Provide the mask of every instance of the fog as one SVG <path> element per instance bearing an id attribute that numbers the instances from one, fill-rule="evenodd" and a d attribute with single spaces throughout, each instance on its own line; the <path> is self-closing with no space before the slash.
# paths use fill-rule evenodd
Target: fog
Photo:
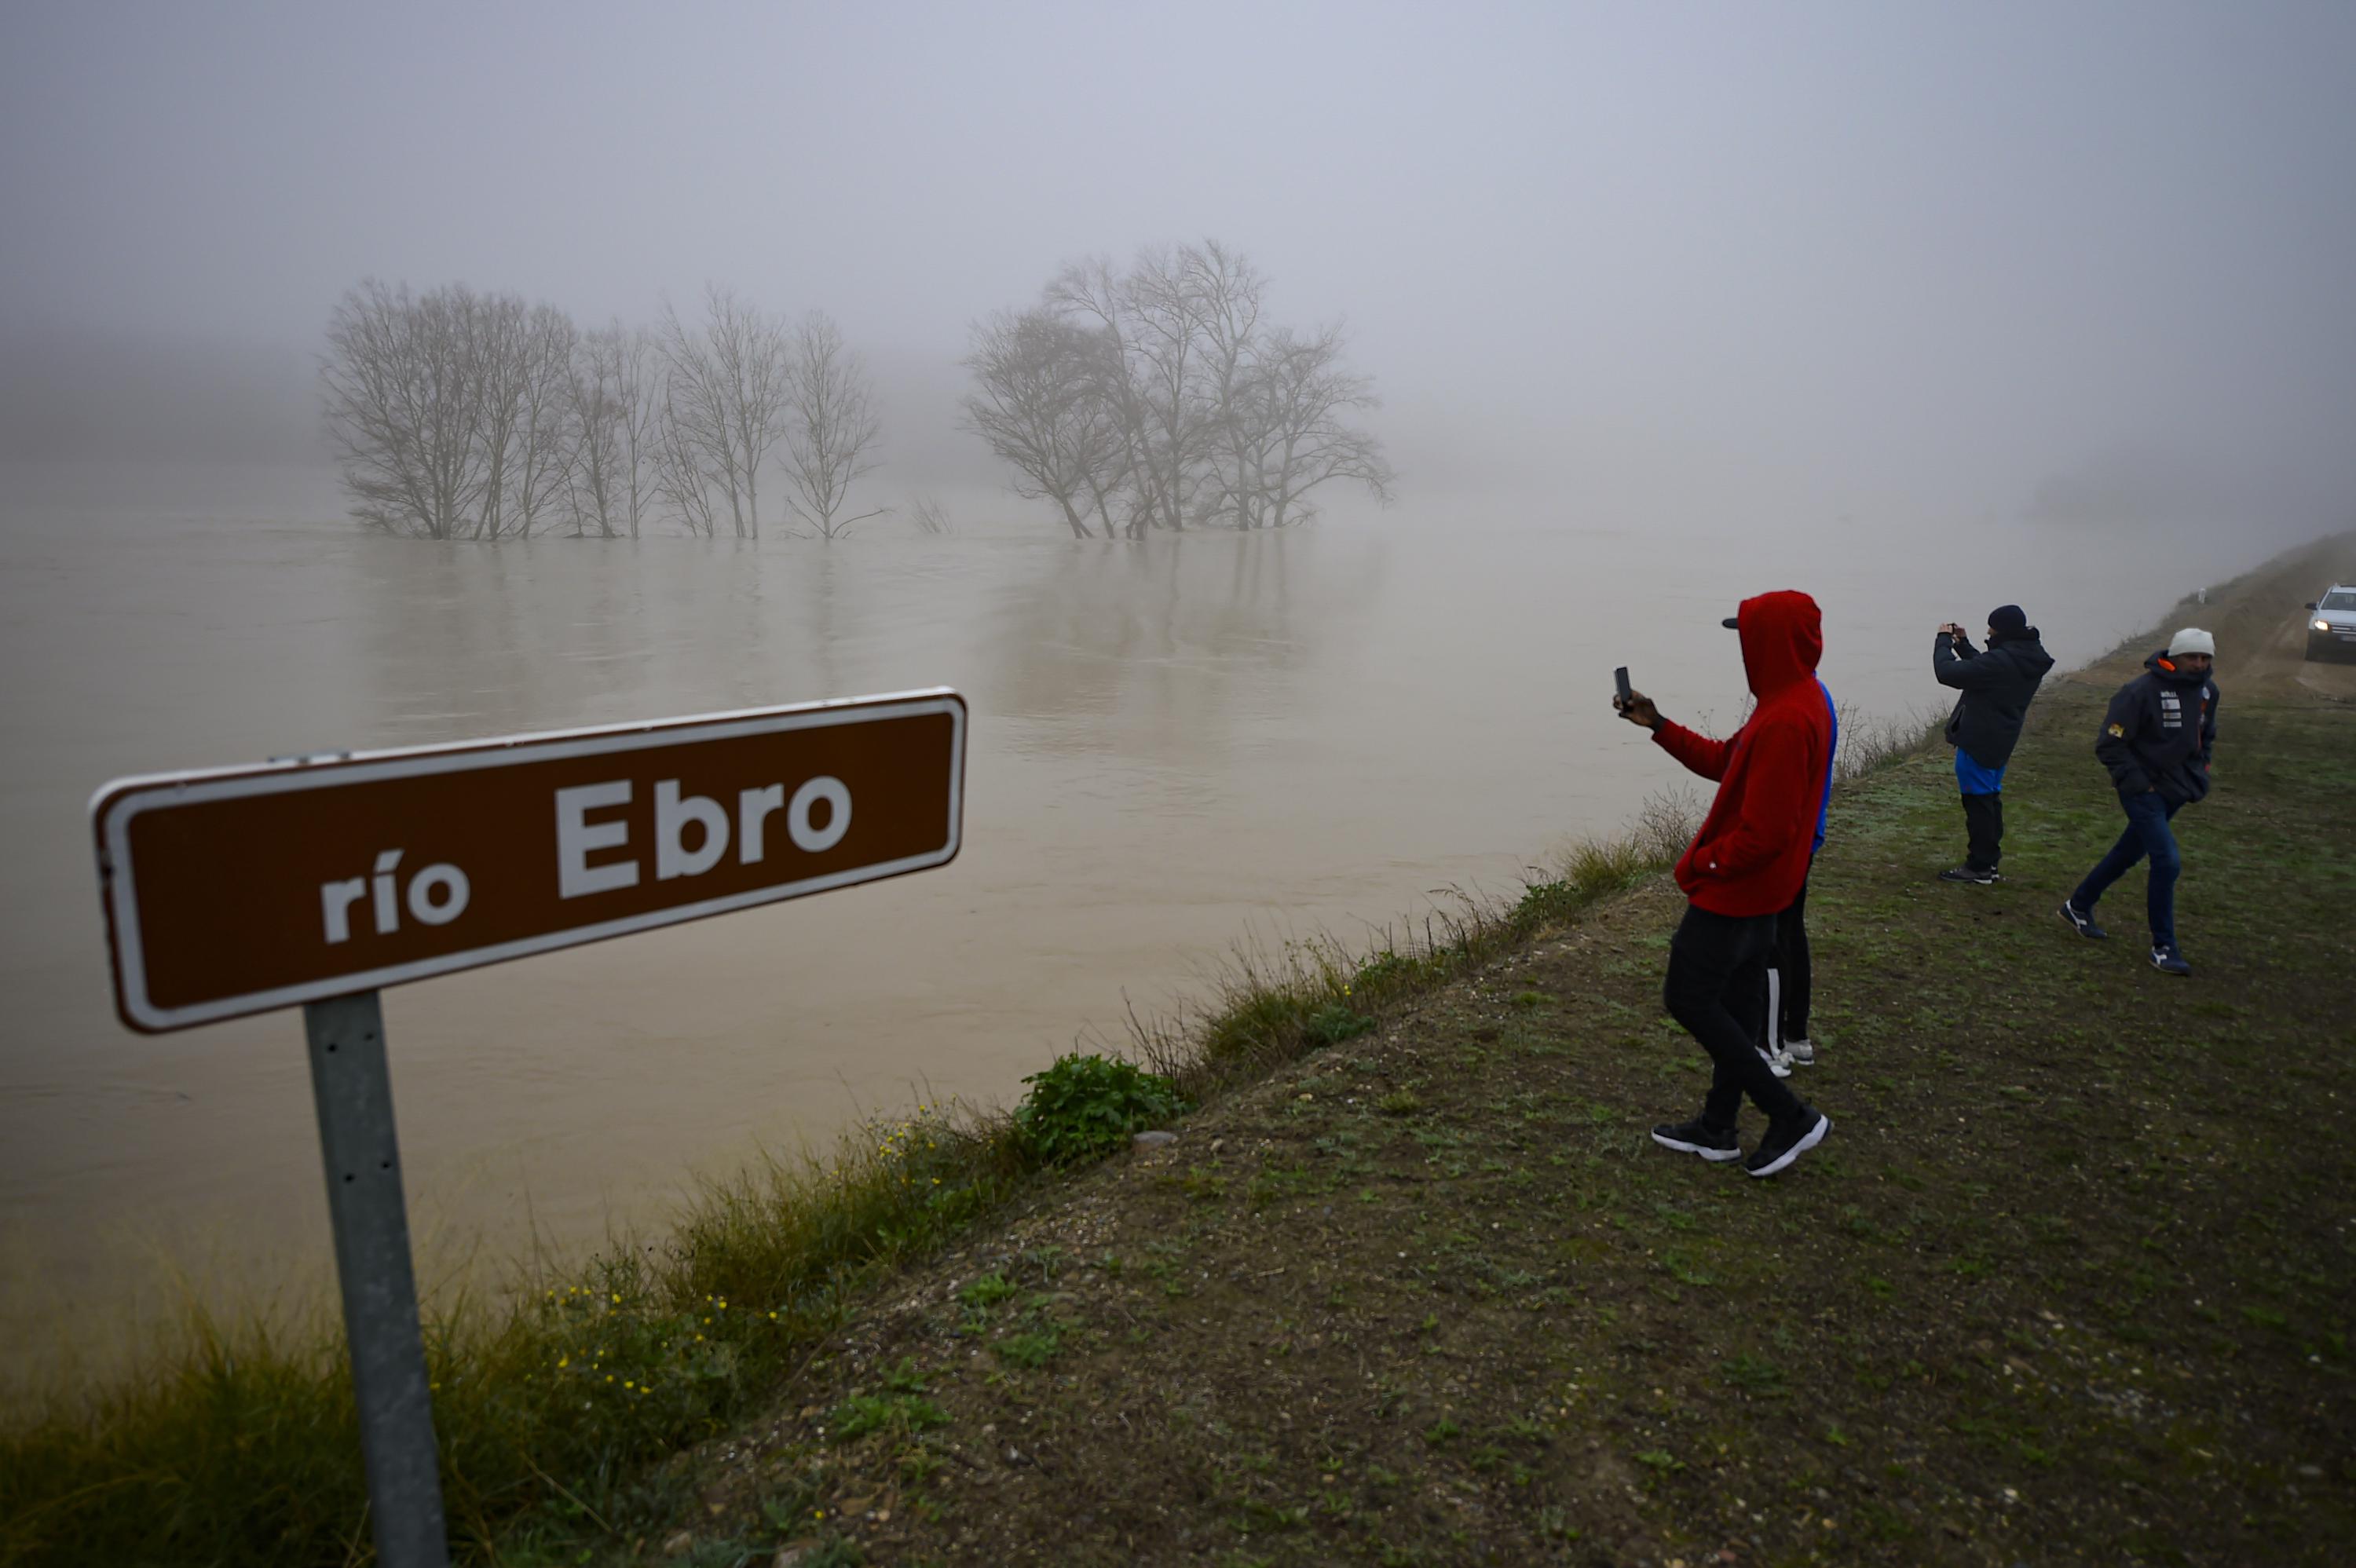
<path id="1" fill-rule="evenodd" d="M 431 1254 L 502 1260 L 659 1215 L 678 1183 L 924 1095 L 1002 1103 L 1057 1051 L 1196 996 L 1237 941 L 1369 940 L 1448 888 L 1509 895 L 1559 835 L 1612 831 L 1665 782 L 1657 753 L 1603 704 L 1620 663 L 1678 717 L 1730 723 L 1743 684 L 1720 619 L 1745 592 L 1796 584 L 1826 611 L 1826 680 L 1864 731 L 1930 704 L 1928 629 L 2019 600 L 2066 666 L 2090 659 L 2178 600 L 2355 512 L 2356 7 L 2271 5 L 1290 6 L 270 5 L 15 5 L 0 20 L 0 1332 L 36 1360 L 172 1267 L 242 1290 L 326 1275 L 324 1211 L 296 1020 L 277 1012 L 151 1040 L 114 1020 L 84 812 L 106 778 L 341 747 L 420 744 L 948 683 L 973 705 L 964 850 L 944 870 L 400 989 L 388 1000 L 407 1181 Z M 785 347 L 841 342 L 879 432 L 825 501 L 850 536 L 788 525 L 790 437 L 753 459 L 765 530 L 746 527 L 719 424 L 685 457 L 689 499 L 586 527 L 591 453 L 627 421 L 589 412 L 428 516 L 348 481 L 356 416 L 321 368 L 359 327 L 435 320 L 572 397 L 637 350 L 667 398 L 718 348 L 714 299 Z M 981 352 L 1087 338 L 1081 288 L 1191 256 L 1265 290 L 1237 412 L 1158 484 L 1150 420 L 1087 540 L 970 427 Z M 1304 498 L 1226 446 L 1295 361 L 1325 398 L 1344 477 Z M 1170 401 L 1199 414 L 1221 378 L 1197 370 Z"/>
<path id="2" fill-rule="evenodd" d="M 1289 319 L 1350 322 L 1354 359 L 1387 398 L 1378 424 L 1410 494 L 1483 488 L 1664 527 L 1740 515 L 1787 528 L 1839 517 L 2160 523 L 2306 532 L 2344 517 L 2356 463 L 2343 423 L 2356 399 L 2356 13 L 2342 5 L 1596 6 L 853 6 L 412 5 L 376 9 L 229 4 L 12 7 L 0 50 L 0 437 L 8 454 L 278 456 L 317 437 L 306 369 L 337 298 L 362 277 L 512 291 L 594 323 L 648 317 L 716 279 L 777 311 L 828 310 L 876 370 L 892 464 L 916 484 L 990 476 L 988 455 L 953 427 L 969 324 L 1026 303 L 1065 261 L 1215 235 L 1271 278 Z"/>

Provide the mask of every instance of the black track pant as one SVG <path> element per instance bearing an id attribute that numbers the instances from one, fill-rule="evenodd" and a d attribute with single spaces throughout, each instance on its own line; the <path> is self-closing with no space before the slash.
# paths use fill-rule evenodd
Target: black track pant
<path id="1" fill-rule="evenodd" d="M 1965 794 L 1960 796 L 1967 829 L 1966 867 L 1976 870 L 1994 871 L 1998 866 L 2003 831 L 2003 807 L 2001 792 L 1983 794 Z"/>
<path id="2" fill-rule="evenodd" d="M 1739 917 L 1721 915 L 1690 905 L 1672 942 L 1664 997 L 1665 1008 L 1703 1047 L 1714 1063 L 1713 1080 L 1703 1107 L 1703 1119 L 1716 1126 L 1733 1126 L 1745 1093 L 1773 1121 L 1799 1114 L 1802 1104 L 1772 1072 L 1756 1047 L 1765 1029 L 1765 965 L 1774 942 L 1776 916 Z"/>
<path id="3" fill-rule="evenodd" d="M 1761 1041 L 1772 1051 L 1780 1042 L 1807 1040 L 1812 996 L 1811 955 L 1804 919 L 1807 887 L 1805 880 L 1792 904 L 1777 918 L 1775 941 L 1768 961 L 1768 1016 L 1774 1029 L 1762 1035 Z"/>

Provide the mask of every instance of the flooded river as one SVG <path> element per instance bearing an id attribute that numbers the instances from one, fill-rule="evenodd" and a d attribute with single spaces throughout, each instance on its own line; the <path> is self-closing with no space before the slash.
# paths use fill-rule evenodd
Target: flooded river
<path id="1" fill-rule="evenodd" d="M 1606 705 L 1615 663 L 1676 717 L 1733 722 L 1743 693 L 1734 639 L 1716 624 L 1744 592 L 1798 585 L 1828 611 L 1827 681 L 1847 704 L 1887 715 L 1931 705 L 1930 628 L 2019 599 L 2065 666 L 2090 656 L 2193 585 L 2257 560 L 2266 548 L 2221 532 L 2188 548 L 2146 551 L 1990 528 L 1952 551 L 1928 526 L 1826 525 L 1804 550 L 1776 528 L 1699 525 L 1665 533 L 1448 496 L 1287 534 L 1077 542 L 988 496 L 960 498 L 969 528 L 942 539 L 880 527 L 872 538 L 445 547 L 364 536 L 341 520 L 331 477 L 309 473 L 200 472 L 94 476 L 12 473 L 0 516 L 0 848 L 8 870 L 0 916 L 0 1328 L 30 1356 L 95 1347 L 184 1279 L 212 1296 L 302 1295 L 325 1275 L 327 1234 L 299 1016 L 288 1011 L 155 1039 L 132 1036 L 112 1018 L 84 806 L 108 777 L 329 748 L 397 745 L 948 684 L 973 709 L 964 852 L 950 869 L 424 983 L 386 995 L 394 1086 L 428 1278 L 543 1242 L 579 1250 L 616 1222 L 652 1222 L 695 1173 L 826 1139 L 860 1111 L 950 1095 L 999 1102 L 1076 1038 L 1188 995 L 1236 941 L 1330 932 L 1354 941 L 1449 884 L 1507 893 L 1558 837 L 1620 822 L 1674 770 Z"/>

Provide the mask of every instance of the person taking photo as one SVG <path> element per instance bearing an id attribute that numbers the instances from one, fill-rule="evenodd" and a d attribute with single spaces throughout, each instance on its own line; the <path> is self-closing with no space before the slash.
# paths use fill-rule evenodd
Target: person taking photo
<path id="1" fill-rule="evenodd" d="M 2002 781 L 2033 695 L 2054 662 L 2019 606 L 2007 603 L 1988 613 L 1986 649 L 1975 649 L 1960 624 L 1942 624 L 1933 647 L 1933 677 L 1960 693 L 1945 729 L 1945 741 L 1955 749 L 1954 766 L 1966 826 L 1967 848 L 1964 863 L 1939 873 L 1942 880 L 1987 885 L 1997 881 L 2003 831 Z"/>
<path id="2" fill-rule="evenodd" d="M 1776 916 L 1794 903 L 1807 875 L 1832 747 L 1828 703 L 1814 675 L 1822 652 L 1821 613 L 1806 593 L 1780 591 L 1745 600 L 1727 625 L 1737 630 L 1755 710 L 1730 738 L 1716 741 L 1663 719 L 1651 699 L 1633 691 L 1614 706 L 1687 769 L 1719 784 L 1708 814 L 1674 870 L 1689 905 L 1673 939 L 1664 993 L 1665 1008 L 1698 1041 L 1713 1061 L 1713 1080 L 1698 1115 L 1684 1123 L 1657 1125 L 1651 1136 L 1662 1147 L 1717 1162 L 1742 1158 L 1737 1123 L 1745 1094 L 1768 1116 L 1766 1131 L 1743 1165 L 1751 1177 L 1773 1177 L 1822 1141 L 1832 1126 L 1828 1117 L 1801 1101 L 1774 1073 L 1758 1044 L 1766 1024 L 1764 967 L 1775 942 Z"/>

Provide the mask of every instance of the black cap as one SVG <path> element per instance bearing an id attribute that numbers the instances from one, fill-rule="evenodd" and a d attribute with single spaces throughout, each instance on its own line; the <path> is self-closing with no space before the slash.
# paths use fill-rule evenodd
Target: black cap
<path id="1" fill-rule="evenodd" d="M 1989 612 L 1987 624 L 1993 631 L 2019 633 L 2028 626 L 2028 617 L 2018 604 L 2005 604 Z"/>
<path id="2" fill-rule="evenodd" d="M 1728 629 L 1739 629 L 1739 617 L 1727 617 L 1722 620 L 1721 624 Z"/>

